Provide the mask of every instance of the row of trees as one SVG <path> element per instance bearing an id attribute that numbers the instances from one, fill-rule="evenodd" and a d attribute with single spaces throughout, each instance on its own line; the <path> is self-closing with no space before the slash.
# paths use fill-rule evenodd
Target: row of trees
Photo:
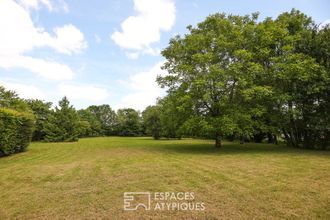
<path id="1" fill-rule="evenodd" d="M 130 108 L 119 109 L 116 113 L 109 105 L 89 106 L 88 108 L 77 111 L 70 103 L 66 97 L 59 101 L 58 106 L 52 109 L 52 103 L 39 100 L 26 100 L 19 98 L 15 92 L 7 90 L 0 86 L 0 156 L 7 155 L 25 150 L 31 140 L 37 141 L 56 142 L 77 141 L 79 137 L 90 137 L 115 135 L 124 136 L 139 136 L 145 134 L 145 129 L 140 112 Z"/>
<path id="2" fill-rule="evenodd" d="M 116 113 L 109 105 L 104 104 L 99 106 L 93 105 L 85 109 L 79 110 L 78 111 L 70 104 L 68 99 L 65 96 L 53 110 L 51 107 L 52 103 L 46 102 L 39 100 L 26 100 L 36 118 L 36 128 L 33 136 L 33 140 L 38 141 L 42 140 L 51 142 L 70 141 L 76 141 L 80 137 L 114 136 L 112 135 L 125 136 L 138 136 L 144 134 L 144 129 L 142 119 L 139 112 L 130 108 L 119 109 Z"/>
<path id="3" fill-rule="evenodd" d="M 142 113 L 131 108 L 125 108 L 115 111 L 107 104 L 90 106 L 85 109 L 77 110 L 72 106 L 66 97 L 59 101 L 58 106 L 52 107 L 53 103 L 35 99 L 26 100 L 19 98 L 15 92 L 7 90 L 0 86 L 0 111 L 1 109 L 0 131 L 10 130 L 14 131 L 18 129 L 10 129 L 5 123 L 8 119 L 5 113 L 7 110 L 12 112 L 17 111 L 27 115 L 31 118 L 29 132 L 27 136 L 27 140 L 52 142 L 73 141 L 77 141 L 79 137 L 116 136 L 133 136 L 152 135 L 156 139 L 161 137 L 174 138 L 180 138 L 182 134 L 180 133 L 179 128 L 182 123 L 182 118 L 176 116 L 176 112 L 175 103 L 170 103 L 168 97 L 159 101 L 157 106 L 148 106 Z M 3 140 L 10 139 L 3 131 Z"/>
<path id="4" fill-rule="evenodd" d="M 30 120 L 30 124 L 29 131 L 25 137 L 28 142 L 33 141 L 59 142 L 72 141 L 77 141 L 79 137 L 118 136 L 135 136 L 152 135 L 156 140 L 162 137 L 171 138 L 181 138 L 185 133 L 184 125 L 185 119 L 189 117 L 190 112 L 185 112 L 185 109 L 179 108 L 179 104 L 169 96 L 159 100 L 156 106 L 148 106 L 142 113 L 131 108 L 126 108 L 115 111 L 107 104 L 90 106 L 85 109 L 77 110 L 72 106 L 66 97 L 59 101 L 58 106 L 52 107 L 53 103 L 35 99 L 26 100 L 19 98 L 15 92 L 7 90 L 0 86 L 0 107 L 1 113 L 0 130 L 9 132 L 19 130 L 16 128 L 11 129 L 4 122 L 8 121 L 8 115 L 4 114 L 5 111 L 13 112 L 18 111 L 29 116 Z M 3 136 L 2 140 L 7 140 L 11 139 L 14 142 L 15 137 L 9 138 L 6 132 L 2 132 Z M 204 136 L 196 131 L 193 135 L 199 137 Z M 210 137 L 205 134 L 206 137 Z"/>

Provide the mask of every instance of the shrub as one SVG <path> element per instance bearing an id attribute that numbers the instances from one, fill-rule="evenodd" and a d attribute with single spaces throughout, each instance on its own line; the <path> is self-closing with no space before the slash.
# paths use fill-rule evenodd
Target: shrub
<path id="1" fill-rule="evenodd" d="M 33 133 L 35 120 L 33 114 L 26 112 L 20 112 L 12 109 L 4 108 L 0 108 L 0 156 L 9 155 L 15 153 L 24 151 L 30 143 Z"/>

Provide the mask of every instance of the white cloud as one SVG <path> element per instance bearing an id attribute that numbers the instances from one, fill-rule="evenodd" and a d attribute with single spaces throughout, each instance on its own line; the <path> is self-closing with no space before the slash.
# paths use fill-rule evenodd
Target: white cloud
<path id="1" fill-rule="evenodd" d="M 161 51 L 159 48 L 147 48 L 142 51 L 136 51 L 130 52 L 132 51 L 126 52 L 125 51 L 125 55 L 130 59 L 134 59 L 133 60 L 138 58 L 141 55 L 147 55 L 145 54 L 149 55 L 156 56 L 160 55 Z"/>
<path id="2" fill-rule="evenodd" d="M 85 42 L 84 37 L 80 30 L 71 24 L 65 25 L 62 27 L 55 27 L 53 30 L 55 36 L 52 36 L 42 28 L 35 27 L 28 12 L 21 6 L 9 0 L 2 0 L 0 3 L 0 29 L 2 33 L 0 36 L 0 54 L 21 54 L 39 47 L 50 47 L 61 53 L 69 54 L 78 53 L 87 47 L 87 43 Z"/>
<path id="3" fill-rule="evenodd" d="M 160 36 L 161 31 L 169 31 L 174 24 L 175 20 L 175 5 L 173 0 L 134 0 L 134 9 L 138 14 L 134 16 L 130 16 L 125 20 L 121 23 L 121 27 L 122 31 L 116 31 L 111 35 L 111 39 L 118 45 L 122 48 L 130 50 L 141 51 L 150 51 L 151 45 L 152 43 L 159 42 Z M 151 53 L 145 52 L 151 54 Z"/>
<path id="4" fill-rule="evenodd" d="M 17 2 L 27 10 L 39 10 L 40 8 L 45 7 L 50 11 L 63 11 L 67 13 L 69 10 L 67 3 L 63 0 L 51 0 L 53 1 L 47 0 L 16 0 L 16 2 Z"/>
<path id="5" fill-rule="evenodd" d="M 18 0 L 18 3 L 28 10 L 32 10 L 30 9 L 37 10 L 41 8 L 39 7 L 46 6 L 49 11 L 52 11 L 54 8 L 50 1 L 48 0 Z"/>
<path id="6" fill-rule="evenodd" d="M 136 109 L 143 110 L 149 105 L 155 104 L 158 97 L 162 97 L 165 93 L 164 89 L 161 89 L 156 82 L 156 77 L 159 75 L 165 75 L 167 71 L 160 69 L 164 62 L 159 62 L 150 69 L 150 70 L 132 75 L 129 79 L 125 84 L 133 91 L 122 98 L 120 104 L 115 108 L 130 107 Z"/>
<path id="7" fill-rule="evenodd" d="M 147 54 L 151 55 L 156 56 L 160 55 L 161 51 L 159 48 L 149 48 L 145 49 L 142 53 L 145 54 Z"/>
<path id="8" fill-rule="evenodd" d="M 133 51 L 133 52 L 131 51 L 125 52 L 125 54 L 127 57 L 128 58 L 134 60 L 138 58 L 141 54 L 144 55 L 146 54 L 149 55 L 155 56 L 160 55 L 160 49 L 158 48 L 147 48 L 142 51 Z"/>
<path id="9" fill-rule="evenodd" d="M 14 91 L 20 96 L 18 97 L 29 99 L 41 99 L 41 100 L 45 99 L 46 96 L 45 95 L 41 90 L 36 87 L 31 85 L 27 85 L 19 83 L 15 83 L 7 82 L 0 81 L 0 85 L 3 85 L 6 89 Z"/>
<path id="10" fill-rule="evenodd" d="M 42 28 L 38 27 L 34 25 L 28 12 L 21 5 L 9 0 L 0 0 L 0 7 L 0 68 L 14 68 L 16 67 L 25 68 L 39 75 L 49 79 L 72 79 L 73 73 L 69 67 L 54 61 L 50 61 L 43 59 L 39 59 L 24 55 L 24 53 L 31 51 L 37 48 L 46 47 L 51 48 L 58 52 L 70 55 L 76 53 L 80 52 L 88 46 L 84 39 L 84 35 L 80 31 L 80 30 L 71 24 L 64 25 L 63 27 L 57 27 L 53 29 L 54 33 L 53 36 Z M 64 72 L 53 73 L 57 70 L 60 70 Z M 43 0 L 39 2 L 48 2 Z M 30 4 L 33 5 L 33 0 Z"/>
<path id="11" fill-rule="evenodd" d="M 66 96 L 70 99 L 77 100 L 82 99 L 80 100 L 96 101 L 100 101 L 104 100 L 108 97 L 108 93 L 106 89 L 95 86 L 85 85 L 75 85 L 63 83 L 58 86 L 59 92 L 60 92 L 62 96 Z"/>
<path id="12" fill-rule="evenodd" d="M 57 62 L 40 59 L 27 56 L 21 56 L 17 55 L 19 56 L 1 57 L 0 55 L 0 67 L 7 69 L 14 68 L 23 68 L 28 70 L 38 75 L 39 76 L 52 80 L 69 80 L 73 78 L 74 74 L 71 69 L 67 66 L 63 64 L 61 64 Z"/>
<path id="13" fill-rule="evenodd" d="M 44 45 L 52 48 L 61 53 L 67 54 L 70 55 L 74 53 L 78 53 L 82 51 L 83 49 L 87 48 L 87 43 L 85 42 L 83 33 L 77 28 L 71 24 L 67 24 L 69 25 L 65 25 L 62 27 L 58 27 L 54 28 L 55 37 L 50 37 L 43 39 L 45 40 Z"/>

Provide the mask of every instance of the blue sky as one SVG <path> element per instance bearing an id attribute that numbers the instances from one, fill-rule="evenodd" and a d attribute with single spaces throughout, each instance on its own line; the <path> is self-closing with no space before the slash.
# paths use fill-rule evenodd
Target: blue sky
<path id="1" fill-rule="evenodd" d="M 160 68 L 164 60 L 159 53 L 165 47 L 172 36 L 186 33 L 186 26 L 190 24 L 194 25 L 203 20 L 209 14 L 221 12 L 244 15 L 259 11 L 261 20 L 265 17 L 275 17 L 281 13 L 295 8 L 300 10 L 313 18 L 316 23 L 330 22 L 330 1 L 322 0 L 287 0 L 267 1 L 255 0 L 245 1 L 233 0 L 229 1 L 199 0 L 101 0 L 87 1 L 65 0 L 0 0 L 0 85 L 18 92 L 20 96 L 27 98 L 38 98 L 56 103 L 64 95 L 68 96 L 73 105 L 79 109 L 95 104 L 109 104 L 114 108 L 131 107 L 142 110 L 148 105 L 155 103 L 156 98 L 165 94 L 154 81 L 158 74 L 165 74 Z"/>

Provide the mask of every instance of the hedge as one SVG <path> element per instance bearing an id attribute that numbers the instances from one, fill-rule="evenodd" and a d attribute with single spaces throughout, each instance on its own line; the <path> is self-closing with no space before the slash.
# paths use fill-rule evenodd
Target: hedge
<path id="1" fill-rule="evenodd" d="M 24 151 L 27 147 L 31 141 L 32 136 L 35 122 L 34 115 L 30 113 L 24 112 L 20 112 L 12 109 L 4 108 L 0 108 L 0 156 L 9 155 L 15 153 Z"/>

